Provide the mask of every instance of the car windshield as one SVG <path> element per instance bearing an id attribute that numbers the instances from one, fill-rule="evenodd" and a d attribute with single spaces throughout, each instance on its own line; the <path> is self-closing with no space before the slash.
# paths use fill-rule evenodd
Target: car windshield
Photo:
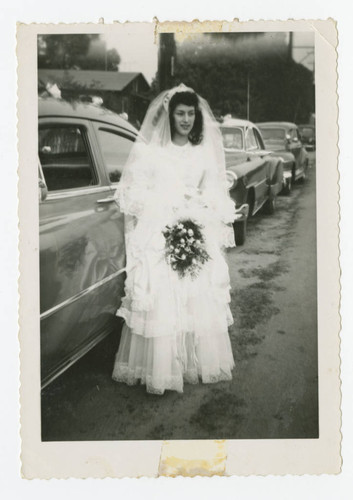
<path id="1" fill-rule="evenodd" d="M 221 128 L 223 140 L 223 145 L 225 149 L 241 150 L 244 149 L 243 142 L 243 134 L 241 129 L 239 128 L 230 128 L 223 127 Z"/>
<path id="2" fill-rule="evenodd" d="M 285 130 L 281 128 L 265 128 L 259 127 L 261 131 L 264 141 L 269 141 L 267 142 L 274 141 L 280 141 L 285 139 Z"/>
<path id="3" fill-rule="evenodd" d="M 300 129 L 300 131 L 301 135 L 306 138 L 310 138 L 314 137 L 315 133 L 313 128 L 309 127 L 305 128 L 306 127 Z"/>

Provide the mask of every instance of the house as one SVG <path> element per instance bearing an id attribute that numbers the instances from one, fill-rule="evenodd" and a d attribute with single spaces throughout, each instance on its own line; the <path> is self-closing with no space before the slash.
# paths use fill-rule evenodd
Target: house
<path id="1" fill-rule="evenodd" d="M 144 117 L 150 101 L 148 94 L 150 87 L 142 73 L 134 72 L 104 71 L 71 69 L 67 70 L 61 69 L 38 69 L 38 90 L 41 95 L 46 92 L 47 85 L 56 85 L 60 89 L 62 98 L 67 99 L 83 99 L 89 96 L 97 96 L 103 98 L 103 105 L 119 114 L 126 113 L 131 123 L 138 126 L 142 121 Z"/>

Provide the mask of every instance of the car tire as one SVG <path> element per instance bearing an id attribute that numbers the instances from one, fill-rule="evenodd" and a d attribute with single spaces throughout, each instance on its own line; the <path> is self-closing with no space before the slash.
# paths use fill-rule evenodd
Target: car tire
<path id="1" fill-rule="evenodd" d="M 292 169 L 292 183 L 293 185 L 296 181 L 296 168 L 295 164 L 293 164 Z"/>
<path id="2" fill-rule="evenodd" d="M 252 217 L 254 212 L 255 198 L 255 194 L 253 189 L 251 189 L 247 191 L 246 199 L 245 204 L 246 202 L 249 206 L 249 208 L 248 217 Z"/>
<path id="3" fill-rule="evenodd" d="M 233 222 L 234 235 L 236 246 L 241 246 L 245 243 L 247 230 L 247 220 L 243 220 L 245 221 Z"/>
<path id="4" fill-rule="evenodd" d="M 303 173 L 302 180 L 301 182 L 304 183 L 306 181 L 307 177 L 307 173 L 309 166 L 309 161 L 310 160 L 306 159 Z"/>
<path id="5" fill-rule="evenodd" d="M 292 188 L 292 181 L 290 178 L 287 182 L 285 187 L 283 188 L 282 193 L 287 196 L 291 194 Z"/>
<path id="6" fill-rule="evenodd" d="M 306 179 L 306 172 L 305 169 L 301 177 L 300 178 L 300 183 L 303 184 L 305 183 Z"/>
<path id="7" fill-rule="evenodd" d="M 272 215 L 275 211 L 276 202 L 276 198 L 274 197 L 275 198 L 268 199 L 265 204 L 264 207 L 264 212 L 269 215 Z"/>

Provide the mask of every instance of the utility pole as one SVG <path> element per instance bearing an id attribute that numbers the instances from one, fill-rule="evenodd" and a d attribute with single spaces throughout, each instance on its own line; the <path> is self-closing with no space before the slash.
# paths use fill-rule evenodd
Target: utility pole
<path id="1" fill-rule="evenodd" d="M 250 76 L 248 71 L 247 80 L 247 120 L 250 120 Z"/>
<path id="2" fill-rule="evenodd" d="M 288 60 L 288 62 L 292 60 L 293 56 L 293 32 L 289 32 L 288 50 L 287 56 Z"/>
<path id="3" fill-rule="evenodd" d="M 162 91 L 172 87 L 174 83 L 175 68 L 176 60 L 176 46 L 174 37 L 174 33 L 160 33 L 159 38 L 158 68 L 159 91 Z"/>

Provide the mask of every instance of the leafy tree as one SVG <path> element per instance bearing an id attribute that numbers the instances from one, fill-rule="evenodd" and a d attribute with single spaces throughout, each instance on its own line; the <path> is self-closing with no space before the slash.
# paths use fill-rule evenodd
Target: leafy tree
<path id="1" fill-rule="evenodd" d="M 262 33 L 218 33 L 197 36 L 177 46 L 176 84 L 183 82 L 193 88 L 208 101 L 216 116 L 228 114 L 241 118 L 247 118 L 247 100 L 249 88 L 250 120 L 255 121 L 280 120 L 305 122 L 314 108 L 314 102 L 312 73 L 305 67 L 294 62 L 288 52 L 284 33 L 275 33 L 266 36 Z"/>
<path id="2" fill-rule="evenodd" d="M 104 70 L 118 71 L 121 58 L 115 48 L 107 50 L 105 44 L 99 34 L 74 34 L 72 35 L 38 35 L 38 68 L 63 69 L 81 69 Z"/>
<path id="3" fill-rule="evenodd" d="M 121 60 L 120 56 L 115 48 L 113 48 L 107 51 L 107 70 L 110 71 L 118 71 L 119 69 L 119 65 Z"/>
<path id="4" fill-rule="evenodd" d="M 151 85 L 149 90 L 148 95 L 150 98 L 151 99 L 155 98 L 160 92 L 159 77 L 158 70 L 152 80 Z"/>
<path id="5" fill-rule="evenodd" d="M 72 35 L 38 35 L 38 68 L 68 69 L 74 67 L 82 57 L 87 55 L 92 38 L 99 36 L 98 35 L 76 34 Z"/>

